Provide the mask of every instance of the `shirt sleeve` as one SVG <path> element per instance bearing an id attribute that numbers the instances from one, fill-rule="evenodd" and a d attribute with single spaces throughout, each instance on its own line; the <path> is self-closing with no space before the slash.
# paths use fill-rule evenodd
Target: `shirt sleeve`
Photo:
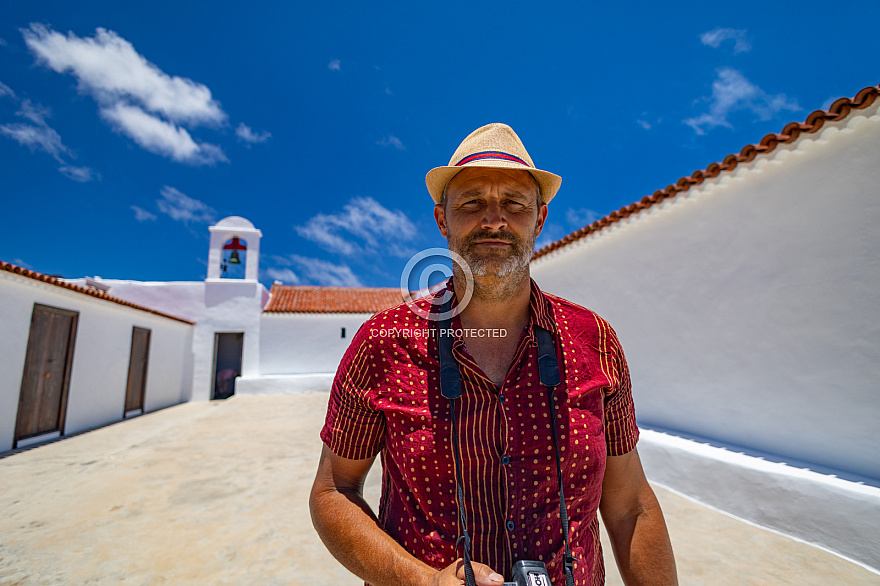
<path id="1" fill-rule="evenodd" d="M 604 326 L 605 333 L 603 350 L 609 362 L 611 383 L 605 399 L 604 413 L 605 417 L 605 431 L 607 451 L 608 456 L 617 456 L 625 454 L 635 448 L 639 436 L 639 432 L 636 421 L 629 369 L 620 343 L 615 332 L 606 322 Z"/>
<path id="2" fill-rule="evenodd" d="M 355 336 L 343 357 L 338 368 L 332 385 L 324 427 L 320 433 L 321 440 L 338 456 L 355 460 L 365 459 L 375 456 L 384 446 L 385 422 L 384 413 L 374 408 L 369 398 L 374 394 L 372 386 L 382 377 L 371 376 L 371 355 L 376 356 L 373 352 L 373 340 L 368 337 L 369 327 L 362 327 Z"/>

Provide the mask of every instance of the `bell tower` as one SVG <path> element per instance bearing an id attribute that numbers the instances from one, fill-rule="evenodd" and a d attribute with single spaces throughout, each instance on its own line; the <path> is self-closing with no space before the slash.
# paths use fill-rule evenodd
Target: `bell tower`
<path id="1" fill-rule="evenodd" d="M 234 394 L 235 379 L 240 376 L 257 376 L 259 372 L 259 340 L 261 311 L 269 292 L 259 283 L 259 256 L 261 231 L 245 218 L 230 215 L 209 227 L 210 237 L 207 278 L 204 287 L 204 311 L 195 328 L 193 340 L 196 355 L 193 377 L 193 398 L 197 400 L 222 399 Z"/>
<path id="2" fill-rule="evenodd" d="M 244 263 L 244 278 L 234 280 L 250 282 L 258 281 L 259 257 L 259 243 L 262 235 L 260 230 L 255 228 L 251 222 L 244 218 L 236 216 L 230 216 L 219 221 L 216 225 L 209 227 L 211 233 L 208 263 L 207 282 L 215 282 L 229 280 L 222 274 L 230 261 L 236 264 Z"/>

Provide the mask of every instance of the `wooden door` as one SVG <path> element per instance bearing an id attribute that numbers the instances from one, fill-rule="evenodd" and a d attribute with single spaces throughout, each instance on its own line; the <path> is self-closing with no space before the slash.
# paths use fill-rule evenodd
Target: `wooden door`
<path id="1" fill-rule="evenodd" d="M 78 312 L 71 311 L 38 304 L 34 304 L 33 312 L 22 381 L 14 441 L 57 431 L 63 433 L 72 360 L 78 316 Z"/>
<path id="2" fill-rule="evenodd" d="M 129 368 L 127 381 L 125 405 L 123 416 L 138 414 L 143 412 L 149 354 L 150 330 L 133 326 Z"/>

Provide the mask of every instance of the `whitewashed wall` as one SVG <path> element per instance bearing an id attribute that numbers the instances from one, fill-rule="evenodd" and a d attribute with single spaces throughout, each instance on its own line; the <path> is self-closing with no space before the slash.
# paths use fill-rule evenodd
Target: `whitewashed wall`
<path id="1" fill-rule="evenodd" d="M 151 330 L 147 382 L 144 407 L 146 412 L 179 403 L 190 394 L 192 359 L 191 351 L 193 326 L 181 322 L 117 304 L 6 272 L 0 272 L 0 323 L 3 327 L 0 336 L 0 383 L 0 451 L 12 449 L 24 365 L 34 302 L 79 312 L 68 398 L 65 432 L 72 433 L 122 419 L 124 407 L 131 346 L 132 328 L 136 326 Z"/>
<path id="2" fill-rule="evenodd" d="M 261 321 L 261 330 L 260 349 L 261 363 L 260 370 L 262 375 L 321 373 L 335 373 L 339 363 L 353 336 L 358 329 L 372 314 L 368 313 L 335 313 L 331 314 L 301 313 L 263 313 Z M 340 337 L 343 326 L 346 330 L 346 338 Z"/>
<path id="3" fill-rule="evenodd" d="M 674 436 L 645 432 L 638 446 L 649 478 L 731 514 L 827 548 L 878 570 L 880 561 L 880 442 L 876 439 L 880 414 L 880 186 L 880 120 L 876 105 L 799 140 L 650 209 L 532 263 L 532 275 L 542 288 L 590 308 L 609 320 L 622 341 L 632 373 L 637 417 L 642 426 L 673 432 Z"/>
<path id="4" fill-rule="evenodd" d="M 145 282 L 95 278 L 101 283 L 110 287 L 108 294 L 196 322 L 191 351 L 193 355 L 192 394 L 186 400 L 204 401 L 210 399 L 213 382 L 213 357 L 215 333 L 243 332 L 242 375 L 247 376 L 259 375 L 260 363 L 260 317 L 262 308 L 268 301 L 269 293 L 263 285 L 256 281 L 236 279 L 217 279 L 206 282 Z"/>
<path id="5" fill-rule="evenodd" d="M 622 341 L 632 371 L 637 417 L 645 424 L 701 436 L 880 480 L 880 452 L 877 436 L 880 413 L 880 179 L 880 120 L 876 105 L 799 139 L 794 146 L 779 146 L 769 157 L 763 157 L 619 224 L 532 263 L 532 276 L 545 291 L 561 295 L 596 311 L 612 324 Z"/>

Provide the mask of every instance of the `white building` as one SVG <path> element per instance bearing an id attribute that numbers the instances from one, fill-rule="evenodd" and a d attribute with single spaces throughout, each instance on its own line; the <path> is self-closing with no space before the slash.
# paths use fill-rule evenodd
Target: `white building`
<path id="1" fill-rule="evenodd" d="M 535 253 L 531 266 L 534 279 L 546 290 L 593 309 L 614 325 L 630 363 L 638 421 L 647 430 L 638 445 L 649 477 L 727 512 L 822 545 L 880 569 L 880 292 L 880 124 L 878 88 L 872 87 L 818 112 L 724 159 Z"/>
<path id="2" fill-rule="evenodd" d="M 211 235 L 207 279 L 196 282 L 145 282 L 94 278 L 114 296 L 179 316 L 194 322 L 192 352 L 193 362 L 191 394 L 184 399 L 200 401 L 230 396 L 235 376 L 254 376 L 260 373 L 260 339 L 261 311 L 268 301 L 269 293 L 258 280 L 259 262 L 259 244 L 262 233 L 244 218 L 233 216 L 224 219 L 209 228 Z M 244 266 L 242 278 L 225 277 L 223 267 L 228 267 L 232 251 Z M 231 249 L 233 245 L 244 248 L 246 252 L 242 260 L 238 254 L 241 249 Z M 84 283 L 85 279 L 76 279 L 72 283 Z M 231 254 L 224 254 L 224 246 Z"/>
<path id="3" fill-rule="evenodd" d="M 328 391 L 338 365 L 354 334 L 367 319 L 377 312 L 402 303 L 401 290 L 394 288 L 326 287 L 288 286 L 277 283 L 272 286 L 270 301 L 262 313 L 260 344 L 261 367 L 259 376 L 245 376 L 237 380 L 236 393 L 284 393 L 315 390 Z"/>
<path id="4" fill-rule="evenodd" d="M 0 452 L 76 432 L 185 401 L 190 395 L 193 362 L 192 357 L 193 323 L 178 316 L 129 302 L 108 294 L 101 288 L 75 285 L 0 261 L 0 323 L 3 329 L 0 338 Z"/>
<path id="5" fill-rule="evenodd" d="M 328 389 L 337 366 L 352 336 L 366 319 L 376 312 L 401 302 L 400 289 L 296 286 L 273 285 L 271 295 L 258 280 L 260 231 L 244 218 L 230 216 L 210 227 L 211 237 L 207 280 L 200 282 L 146 282 L 91 278 L 89 282 L 97 282 L 120 298 L 180 315 L 194 322 L 192 392 L 186 399 L 199 401 L 226 397 L 233 393 L 246 394 L 286 393 Z M 230 277 L 225 272 L 233 249 L 244 267 L 241 277 Z M 72 283 L 85 283 L 85 279 L 76 279 Z M 238 255 L 246 250 L 245 259 Z"/>

